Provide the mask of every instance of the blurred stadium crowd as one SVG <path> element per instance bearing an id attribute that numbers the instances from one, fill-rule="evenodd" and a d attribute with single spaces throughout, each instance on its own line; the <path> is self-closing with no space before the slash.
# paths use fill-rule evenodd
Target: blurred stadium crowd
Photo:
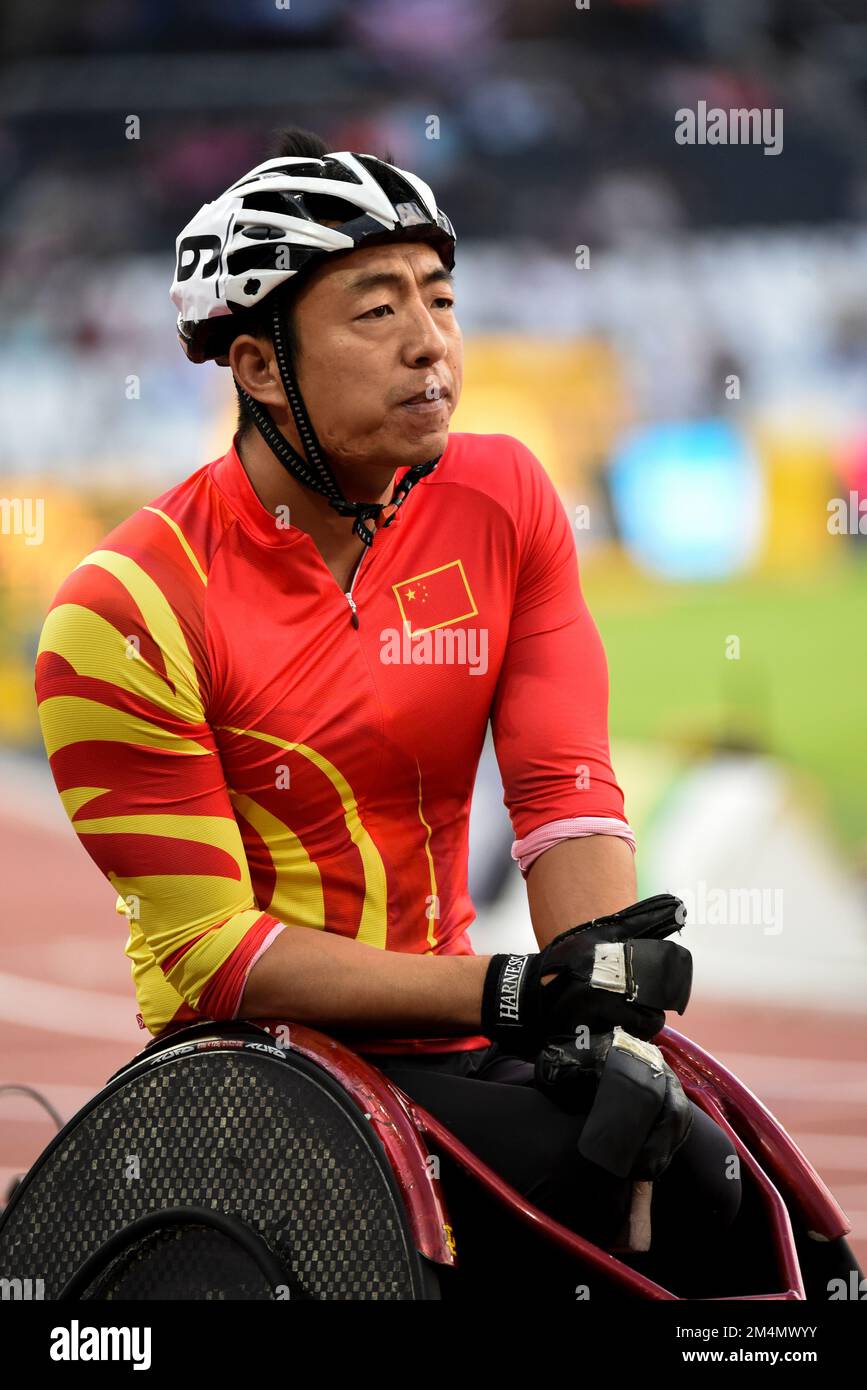
<path id="1" fill-rule="evenodd" d="M 864 254 L 862 238 L 845 258 L 842 294 L 831 249 L 819 252 L 805 229 L 863 227 L 867 213 L 867 25 L 862 6 L 793 0 L 667 1 L 611 0 L 583 13 L 559 0 L 290 0 L 206 0 L 53 3 L 4 6 L 5 68 L 0 101 L 0 302 L 4 323 L 5 406 L 1 418 L 10 468 L 73 465 L 83 448 L 92 466 L 117 446 L 141 469 L 175 468 L 194 445 L 197 395 L 211 384 L 178 371 L 165 292 L 175 235 L 196 207 L 264 156 L 272 129 L 289 120 L 320 130 L 338 148 L 376 150 L 428 178 L 459 231 L 465 328 L 566 334 L 593 330 L 614 338 L 630 377 L 644 379 L 639 414 L 693 411 L 727 366 L 747 368 L 753 390 L 785 387 L 786 363 L 797 357 L 815 384 L 827 373 L 860 389 L 867 350 L 867 309 L 850 301 L 849 261 Z M 701 99 L 721 107 L 781 108 L 785 114 L 783 158 L 736 146 L 684 147 L 672 139 L 674 112 Z M 693 285 L 682 276 L 682 257 L 702 232 L 736 236 L 735 248 L 710 241 L 704 263 L 715 264 L 724 304 L 689 314 Z M 147 383 L 154 412 L 124 410 L 115 372 L 99 369 L 122 358 Z M 32 352 L 57 379 L 59 409 L 46 420 L 29 398 Z M 614 257 L 612 274 L 580 278 L 572 273 L 575 243 Z M 779 305 L 804 314 L 800 345 L 786 343 Z M 743 361 L 766 348 L 778 355 L 775 368 Z M 802 232 L 778 244 L 767 232 L 794 226 Z M 694 280 L 707 300 L 701 266 Z"/>

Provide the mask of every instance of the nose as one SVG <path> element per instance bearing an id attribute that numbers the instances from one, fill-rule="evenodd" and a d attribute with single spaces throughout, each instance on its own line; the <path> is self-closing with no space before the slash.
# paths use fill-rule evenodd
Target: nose
<path id="1" fill-rule="evenodd" d="M 446 340 L 438 327 L 434 318 L 423 301 L 419 298 L 407 325 L 407 331 L 404 343 L 405 362 L 411 366 L 428 366 L 440 361 L 446 354 L 447 348 Z"/>

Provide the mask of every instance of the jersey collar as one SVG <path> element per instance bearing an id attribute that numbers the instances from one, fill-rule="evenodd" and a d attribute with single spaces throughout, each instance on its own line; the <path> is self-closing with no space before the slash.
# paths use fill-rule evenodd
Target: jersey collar
<path id="1" fill-rule="evenodd" d="M 212 480 L 246 530 L 264 545 L 282 548 L 309 534 L 294 525 L 279 526 L 277 517 L 268 511 L 257 495 L 238 453 L 236 434 L 227 453 L 211 465 Z M 396 513 L 392 521 L 385 531 L 392 530 L 401 524 L 412 499 L 412 492 Z M 395 474 L 395 486 L 409 469 L 408 465 L 398 469 Z M 422 486 L 427 479 L 422 479 L 413 492 Z"/>

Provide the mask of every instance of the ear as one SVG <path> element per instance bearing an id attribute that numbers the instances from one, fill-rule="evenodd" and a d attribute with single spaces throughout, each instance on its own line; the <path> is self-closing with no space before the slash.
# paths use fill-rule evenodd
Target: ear
<path id="1" fill-rule="evenodd" d="M 231 343 L 226 359 L 238 384 L 265 407 L 276 408 L 285 406 L 285 399 L 272 344 L 268 339 L 255 337 L 249 334 L 240 334 Z"/>

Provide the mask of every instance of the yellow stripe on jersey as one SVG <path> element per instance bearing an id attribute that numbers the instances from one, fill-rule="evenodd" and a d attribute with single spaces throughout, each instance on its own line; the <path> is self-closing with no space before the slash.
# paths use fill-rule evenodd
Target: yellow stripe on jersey
<path id="1" fill-rule="evenodd" d="M 416 759 L 418 772 L 418 815 L 426 833 L 424 846 L 428 864 L 432 900 L 427 909 L 427 939 L 429 947 L 433 948 L 437 942 L 435 924 L 438 919 L 439 905 L 436 874 L 434 863 L 430 848 L 430 843 L 432 831 L 430 825 L 424 816 L 422 800 L 422 781 L 420 767 Z"/>
<path id="2" fill-rule="evenodd" d="M 135 602 L 142 615 L 150 633 L 163 652 L 168 676 L 179 696 L 178 713 L 194 722 L 202 721 L 204 714 L 195 667 L 179 622 L 170 604 L 154 580 L 131 558 L 112 551 L 98 550 L 85 557 L 76 568 L 90 564 L 99 566 L 115 577 L 126 589 Z"/>
<path id="3" fill-rule="evenodd" d="M 179 540 L 194 569 L 203 585 L 207 586 L 208 579 L 189 543 L 175 520 L 159 509 L 147 504 L 143 509 L 151 512 L 158 516 L 169 525 Z"/>
<path id="4" fill-rule="evenodd" d="M 173 752 L 213 756 L 213 751 L 194 741 L 95 700 L 72 695 L 47 697 L 40 703 L 38 711 L 43 737 L 49 757 L 67 746 L 82 741 L 108 741 L 161 749 Z"/>
<path id="5" fill-rule="evenodd" d="M 207 933 L 202 940 L 164 975 L 181 996 L 195 1007 L 196 1003 L 189 992 L 198 984 L 200 993 L 218 968 L 233 951 L 263 911 L 255 905 L 249 876 L 237 883 L 223 876 L 202 874 L 165 874 L 119 875 L 112 871 L 107 875 L 116 891 L 128 904 L 132 897 L 137 905 L 132 921 L 145 933 L 148 949 L 159 966 L 192 938 Z"/>
<path id="6" fill-rule="evenodd" d="M 195 723 L 202 722 L 202 708 L 197 696 L 188 692 L 186 686 L 176 687 L 173 693 L 164 676 L 155 670 L 130 639 L 133 634 L 123 634 L 111 623 L 88 608 L 77 604 L 60 604 L 48 613 L 39 642 L 38 655 L 48 651 L 63 657 L 78 675 L 104 681 L 163 708 L 168 703 L 181 719 Z"/>
<path id="7" fill-rule="evenodd" d="M 215 847 L 223 851 L 235 862 L 242 877 L 249 871 L 236 821 L 228 817 L 170 813 L 142 814 L 133 813 L 125 816 L 106 816 L 91 820 L 77 820 L 74 827 L 79 835 L 115 834 L 160 836 L 178 841 L 191 841 Z"/>
<path id="8" fill-rule="evenodd" d="M 220 726 L 228 732 L 241 736 L 255 738 L 279 748 L 286 753 L 295 751 L 310 761 L 328 778 L 340 799 L 348 832 L 361 857 L 365 887 L 361 918 L 355 939 L 385 949 L 387 936 L 387 884 L 385 870 L 379 851 L 362 823 L 354 793 L 343 775 L 336 766 L 310 746 L 287 741 L 259 731 Z"/>
<path id="9" fill-rule="evenodd" d="M 143 1019 L 147 1027 L 156 1031 L 170 1021 L 185 1001 L 178 991 L 169 983 L 158 966 L 144 934 L 136 921 L 130 921 L 129 936 L 124 949 L 131 963 L 131 976 Z"/>
<path id="10" fill-rule="evenodd" d="M 256 906 L 236 913 L 228 920 L 211 930 L 188 950 L 177 964 L 165 973 L 165 978 L 194 1008 L 198 1008 L 201 996 L 214 974 L 240 944 L 262 915 L 262 910 Z M 187 936 L 195 933 L 186 932 Z"/>
<path id="11" fill-rule="evenodd" d="M 321 876 L 318 866 L 311 860 L 301 841 L 288 825 L 248 796 L 234 791 L 230 788 L 229 795 L 233 806 L 256 830 L 268 851 L 275 869 L 275 890 L 265 911 L 284 920 L 316 929 L 325 929 L 325 910 Z"/>
<path id="12" fill-rule="evenodd" d="M 109 792 L 111 788 L 81 786 L 59 791 L 64 809 L 71 822 L 80 809 L 90 801 Z"/>

